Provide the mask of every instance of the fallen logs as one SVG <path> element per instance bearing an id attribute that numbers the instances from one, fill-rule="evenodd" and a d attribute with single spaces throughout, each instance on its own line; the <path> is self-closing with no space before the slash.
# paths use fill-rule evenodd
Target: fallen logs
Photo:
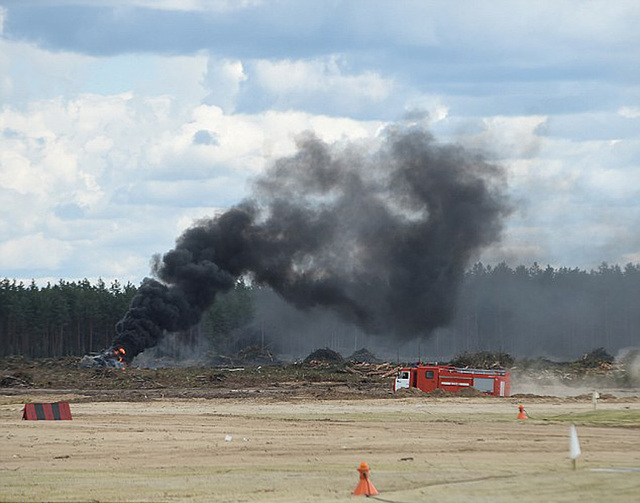
<path id="1" fill-rule="evenodd" d="M 349 373 L 360 375 L 364 377 L 379 377 L 386 378 L 395 375 L 401 367 L 387 363 L 375 364 L 363 362 L 345 366 L 344 370 Z"/>

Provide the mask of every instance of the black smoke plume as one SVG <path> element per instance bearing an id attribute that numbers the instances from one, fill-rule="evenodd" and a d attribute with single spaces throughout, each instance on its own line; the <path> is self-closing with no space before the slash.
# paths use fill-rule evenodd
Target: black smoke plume
<path id="1" fill-rule="evenodd" d="M 213 219 L 203 220 L 180 236 L 174 249 L 155 259 L 153 270 L 156 279 L 145 279 L 124 318 L 118 324 L 114 347 L 123 347 L 129 361 L 144 349 L 155 345 L 165 332 L 181 331 L 197 323 L 218 294 L 230 290 L 239 276 L 248 275 L 255 284 L 267 285 L 299 309 L 324 306 L 368 332 L 410 339 L 449 323 L 464 270 L 474 254 L 500 237 L 503 217 L 507 214 L 502 169 L 456 144 L 439 144 L 423 129 L 390 128 L 374 147 L 357 144 L 327 144 L 308 133 L 299 138 L 297 154 L 277 160 L 255 183 L 252 197 Z"/>

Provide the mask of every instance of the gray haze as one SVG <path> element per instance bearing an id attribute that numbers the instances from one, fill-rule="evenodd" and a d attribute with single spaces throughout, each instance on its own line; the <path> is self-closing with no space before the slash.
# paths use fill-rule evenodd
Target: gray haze
<path id="1" fill-rule="evenodd" d="M 531 357 L 545 357 L 555 360 L 573 361 L 598 348 L 603 348 L 612 355 L 621 356 L 631 348 L 638 348 L 640 265 L 628 264 L 623 267 L 603 264 L 597 269 L 589 271 L 565 268 L 541 267 L 537 264 L 512 268 L 503 263 L 492 267 L 477 263 L 468 270 L 462 283 L 452 320 L 447 326 L 435 329 L 428 337 L 420 337 L 407 341 L 399 341 L 392 337 L 372 337 L 325 311 L 313 310 L 303 313 L 289 306 L 269 289 L 255 289 L 251 292 L 255 307 L 254 323 L 246 332 L 253 334 L 253 343 L 261 343 L 289 360 L 304 357 L 318 347 L 329 347 L 347 357 L 355 350 L 365 347 L 384 359 L 407 361 L 427 360 L 446 361 L 461 353 L 483 351 L 506 352 L 518 358 Z"/>
<path id="2" fill-rule="evenodd" d="M 129 359 L 158 342 L 164 332 L 182 330 L 194 325 L 219 293 L 228 291 L 240 276 L 249 276 L 256 285 L 267 285 L 290 304 L 302 310 L 322 307 L 366 333 L 407 340 L 428 335 L 451 321 L 459 289 L 467 264 L 482 248 L 498 240 L 508 208 L 504 195 L 503 171 L 484 160 L 481 155 L 454 144 L 439 144 L 423 128 L 388 128 L 378 145 L 349 143 L 330 145 L 309 134 L 299 137 L 297 154 L 277 160 L 255 183 L 252 197 L 215 218 L 202 221 L 179 237 L 175 248 L 155 260 L 154 272 L 158 279 L 146 279 L 133 301 L 130 309 L 118 326 L 114 346 L 125 347 Z"/>

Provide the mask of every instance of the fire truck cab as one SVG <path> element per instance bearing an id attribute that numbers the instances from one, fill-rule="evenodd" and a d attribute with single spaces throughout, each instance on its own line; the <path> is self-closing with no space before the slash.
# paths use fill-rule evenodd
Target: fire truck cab
<path id="1" fill-rule="evenodd" d="M 510 372 L 505 370 L 492 370 L 461 368 L 441 365 L 419 365 L 415 367 L 407 367 L 400 369 L 394 383 L 394 391 L 404 388 L 414 387 L 427 392 L 442 389 L 446 391 L 457 392 L 466 388 L 474 388 L 487 394 L 502 397 L 510 395 L 510 383 L 511 379 Z"/>

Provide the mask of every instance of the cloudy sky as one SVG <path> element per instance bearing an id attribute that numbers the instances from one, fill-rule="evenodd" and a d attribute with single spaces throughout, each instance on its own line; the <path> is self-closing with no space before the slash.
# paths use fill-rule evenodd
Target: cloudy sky
<path id="1" fill-rule="evenodd" d="M 640 263 L 640 6 L 639 1 L 493 1 L 113 0 L 0 0 L 0 277 L 40 281 L 87 278 L 138 282 L 149 273 L 149 257 L 172 248 L 176 236 L 196 219 L 233 205 L 247 195 L 247 182 L 273 160 L 293 152 L 295 136 L 309 129 L 326 141 L 373 138 L 389 123 L 412 120 L 426 125 L 440 142 L 458 142 L 487 150 L 491 159 L 504 165 L 515 210 L 507 222 L 503 241 L 479 258 L 488 263 L 533 264 L 590 268 L 602 263 Z"/>

